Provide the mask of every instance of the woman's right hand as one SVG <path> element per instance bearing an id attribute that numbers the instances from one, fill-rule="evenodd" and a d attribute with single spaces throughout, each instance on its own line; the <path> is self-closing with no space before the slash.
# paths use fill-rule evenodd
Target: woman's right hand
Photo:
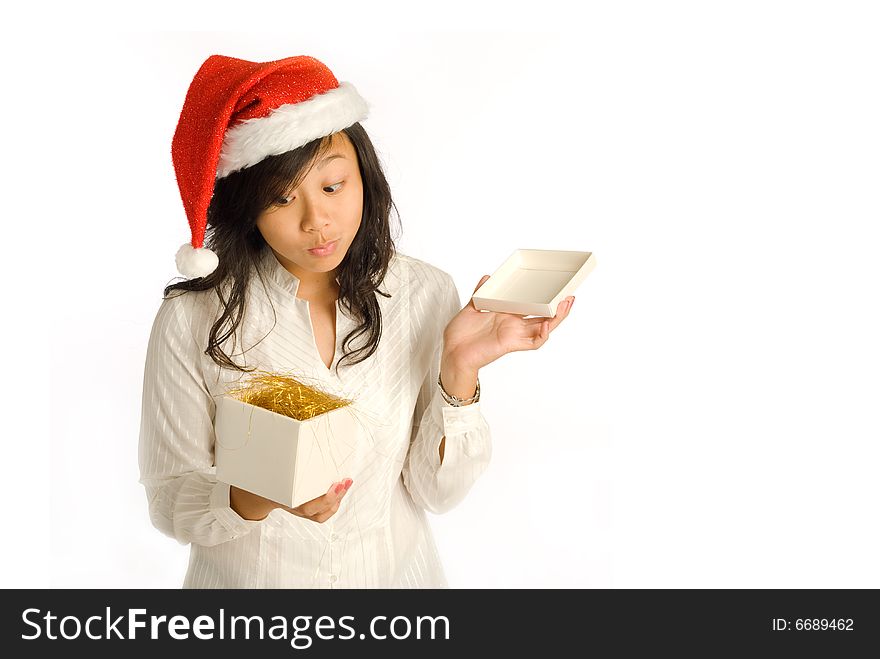
<path id="1" fill-rule="evenodd" d="M 230 485 L 230 507 L 242 518 L 248 520 L 264 520 L 275 508 L 281 508 L 292 514 L 320 523 L 324 522 L 336 513 L 343 498 L 353 482 L 349 477 L 342 481 L 332 484 L 327 493 L 293 508 L 284 505 L 235 486 Z"/>

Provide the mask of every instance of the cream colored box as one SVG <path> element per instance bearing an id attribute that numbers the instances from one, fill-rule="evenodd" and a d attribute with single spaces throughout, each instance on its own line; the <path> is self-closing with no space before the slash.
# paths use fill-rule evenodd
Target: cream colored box
<path id="1" fill-rule="evenodd" d="M 244 403 L 232 396 L 225 395 L 218 398 L 215 417 L 215 463 L 217 479 L 290 507 L 296 507 L 305 502 L 325 494 L 333 483 L 353 474 L 359 440 L 362 435 L 361 424 L 350 405 L 336 409 L 304 421 L 300 421 L 251 404 Z"/>
<path id="2" fill-rule="evenodd" d="M 555 250 L 517 249 L 490 277 L 472 297 L 476 309 L 532 316 L 554 317 L 559 302 L 573 293 L 595 266 L 596 259 L 592 252 Z"/>

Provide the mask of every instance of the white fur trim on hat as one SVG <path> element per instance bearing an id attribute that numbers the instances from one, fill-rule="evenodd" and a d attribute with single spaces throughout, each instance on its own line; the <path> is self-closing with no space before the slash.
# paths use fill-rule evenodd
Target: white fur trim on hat
<path id="1" fill-rule="evenodd" d="M 248 119 L 226 131 L 215 178 L 220 179 L 240 169 L 254 165 L 269 156 L 287 152 L 318 138 L 337 132 L 365 118 L 370 108 L 351 83 L 341 82 L 338 87 L 298 103 L 281 105 L 265 117 Z"/>
<path id="2" fill-rule="evenodd" d="M 219 260 L 216 254 L 211 250 L 207 248 L 193 248 L 189 242 L 182 245 L 179 249 L 176 255 L 176 263 L 178 271 L 185 276 L 189 278 L 205 277 L 213 272 L 219 264 Z"/>

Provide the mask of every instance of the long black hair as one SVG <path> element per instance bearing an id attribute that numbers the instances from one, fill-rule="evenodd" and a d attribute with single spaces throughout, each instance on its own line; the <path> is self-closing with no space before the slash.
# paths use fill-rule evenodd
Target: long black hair
<path id="1" fill-rule="evenodd" d="M 217 181 L 208 210 L 205 243 L 219 258 L 218 268 L 207 276 L 170 284 L 164 290 L 165 299 L 171 291 L 216 291 L 223 312 L 212 326 L 205 352 L 220 366 L 247 372 L 255 370 L 238 366 L 219 346 L 233 334 L 243 318 L 252 264 L 256 264 L 269 247 L 256 225 L 259 215 L 300 182 L 311 166 L 332 145 L 332 135 L 316 139 L 296 149 L 266 158 L 255 165 L 237 171 Z M 343 341 L 344 356 L 336 365 L 337 375 L 341 360 L 349 358 L 354 365 L 366 359 L 377 350 L 382 331 L 382 320 L 377 293 L 390 298 L 388 293 L 379 290 L 396 250 L 389 223 L 391 208 L 399 216 L 391 196 L 390 189 L 373 145 L 360 122 L 342 130 L 355 148 L 363 184 L 363 213 L 359 229 L 337 272 L 340 286 L 339 300 L 360 323 Z M 367 338 L 362 346 L 350 352 L 345 347 L 363 333 Z M 224 298 L 223 288 L 229 288 L 229 298 Z"/>

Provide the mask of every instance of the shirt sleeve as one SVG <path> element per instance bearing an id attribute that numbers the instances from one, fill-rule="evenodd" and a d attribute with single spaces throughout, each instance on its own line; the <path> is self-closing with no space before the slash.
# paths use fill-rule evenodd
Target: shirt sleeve
<path id="1" fill-rule="evenodd" d="M 163 533 L 178 540 L 179 544 L 217 545 L 251 532 L 261 521 L 243 519 L 229 506 L 229 485 L 216 480 L 213 462 L 214 431 L 213 422 L 215 403 L 205 384 L 199 362 L 202 351 L 195 340 L 185 312 L 183 299 L 187 294 L 163 299 L 152 327 L 145 362 L 138 458 L 141 484 L 145 486 L 151 523 Z"/>
<path id="2" fill-rule="evenodd" d="M 449 511 L 461 501 L 488 466 L 492 452 L 490 430 L 478 402 L 459 407 L 448 404 L 441 395 L 438 380 L 442 350 L 443 331 L 448 323 L 461 309 L 460 300 L 454 281 L 447 274 L 444 294 L 438 313 L 434 315 L 437 324 L 420 339 L 433 342 L 432 355 L 427 373 L 421 385 L 414 412 L 410 446 L 402 470 L 404 483 L 416 504 L 428 511 L 437 514 Z M 439 445 L 445 436 L 444 456 L 441 464 Z"/>

